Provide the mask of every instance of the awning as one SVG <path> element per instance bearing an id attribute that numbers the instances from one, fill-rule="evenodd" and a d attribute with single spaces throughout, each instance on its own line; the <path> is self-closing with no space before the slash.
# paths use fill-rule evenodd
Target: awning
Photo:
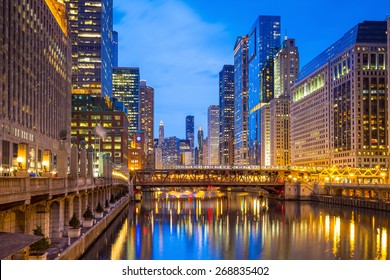
<path id="1" fill-rule="evenodd" d="M 16 233 L 12 233 L 0 232 L 0 259 L 4 259 L 11 256 L 16 253 L 20 251 L 41 239 L 44 238 L 43 236 L 31 235 Z"/>

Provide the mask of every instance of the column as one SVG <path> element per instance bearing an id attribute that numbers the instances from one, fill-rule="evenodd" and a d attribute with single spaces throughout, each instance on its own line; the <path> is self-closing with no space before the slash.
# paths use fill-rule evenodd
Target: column
<path id="1" fill-rule="evenodd" d="M 80 177 L 85 178 L 87 173 L 87 155 L 86 146 L 86 142 L 85 140 L 81 140 L 80 143 Z"/>
<path id="2" fill-rule="evenodd" d="M 67 155 L 65 140 L 60 140 L 59 151 L 58 149 L 57 158 L 57 167 L 58 177 L 66 177 L 67 175 L 68 158 Z"/>
<path id="3" fill-rule="evenodd" d="M 93 164 L 94 166 L 93 159 L 93 148 L 90 144 L 87 151 L 87 177 L 91 178 L 94 177 L 93 172 Z"/>
<path id="4" fill-rule="evenodd" d="M 78 148 L 76 144 L 77 139 L 74 137 L 72 137 L 71 158 L 70 156 L 70 176 L 73 178 L 78 178 L 78 167 L 79 169 L 78 162 L 78 152 L 79 152 Z"/>

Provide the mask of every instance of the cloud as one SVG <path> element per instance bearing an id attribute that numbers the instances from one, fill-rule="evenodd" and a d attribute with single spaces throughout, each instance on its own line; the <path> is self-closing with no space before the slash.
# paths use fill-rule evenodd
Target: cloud
<path id="1" fill-rule="evenodd" d="M 207 109 L 210 105 L 218 103 L 218 74 L 224 64 L 229 64 L 233 62 L 233 48 L 234 42 L 230 42 L 225 28 L 222 24 L 206 22 L 196 12 L 179 0 L 138 0 L 134 1 L 122 0 L 115 0 L 114 5 L 114 16 L 117 15 L 114 28 L 119 34 L 119 65 L 140 67 L 141 79 L 147 80 L 147 84 L 155 88 L 155 128 L 156 132 L 161 117 L 164 123 L 166 135 L 184 137 L 185 116 L 191 114 L 195 116 L 195 122 L 207 128 Z M 175 115 L 175 118 L 163 119 L 167 117 Z"/>

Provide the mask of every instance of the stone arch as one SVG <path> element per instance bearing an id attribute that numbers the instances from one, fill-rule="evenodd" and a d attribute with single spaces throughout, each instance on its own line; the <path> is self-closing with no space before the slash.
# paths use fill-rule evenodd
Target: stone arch
<path id="1" fill-rule="evenodd" d="M 62 237 L 63 229 L 63 223 L 61 222 L 62 218 L 61 213 L 61 206 L 59 201 L 53 201 L 50 205 L 50 211 L 49 232 L 49 237 L 52 238 L 60 238 Z"/>
<path id="2" fill-rule="evenodd" d="M 4 217 L 2 217 L 2 222 L 0 227 L 0 231 L 2 231 L 12 233 L 25 233 L 26 227 L 25 221 L 26 221 L 24 212 L 19 210 L 16 210 L 12 211 L 6 211 Z"/>

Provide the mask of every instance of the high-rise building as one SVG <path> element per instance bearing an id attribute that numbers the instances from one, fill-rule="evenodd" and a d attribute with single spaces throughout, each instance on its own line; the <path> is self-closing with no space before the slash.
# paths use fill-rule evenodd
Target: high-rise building
<path id="1" fill-rule="evenodd" d="M 389 95 L 390 85 L 390 73 L 389 69 L 390 65 L 390 54 L 389 56 L 390 48 L 390 17 L 388 17 L 387 20 L 387 66 L 388 80 L 387 78 L 388 83 L 387 87 L 388 89 L 388 93 Z M 388 122 L 388 143 L 390 144 L 390 111 L 389 109 Z M 390 98 L 388 98 L 388 108 L 390 108 Z M 389 146 L 389 155 L 390 153 L 390 145 Z"/>
<path id="2" fill-rule="evenodd" d="M 291 87 L 295 82 L 298 76 L 299 68 L 299 53 L 298 48 L 295 43 L 295 39 L 289 38 L 285 38 L 280 49 L 277 53 L 274 58 L 274 98 L 277 98 L 281 96 L 290 96 L 291 92 Z"/>
<path id="3" fill-rule="evenodd" d="M 154 89 L 146 84 L 146 81 L 142 80 L 144 81 L 140 81 L 140 128 L 145 134 L 145 140 L 146 146 L 145 144 L 146 162 L 146 168 L 154 168 Z"/>
<path id="4" fill-rule="evenodd" d="M 90 144 L 96 152 L 94 154 L 102 156 L 104 154 L 110 156 L 112 163 L 128 168 L 128 120 L 125 109 L 124 104 L 118 101 L 114 98 L 111 100 L 101 97 L 94 97 L 90 95 L 72 95 L 72 102 L 74 110 L 72 111 L 71 134 L 77 138 L 77 143 L 84 139 L 88 147 Z M 102 134 L 106 135 L 103 138 Z"/>
<path id="5" fill-rule="evenodd" d="M 219 106 L 217 105 L 211 105 L 208 109 L 208 142 L 207 140 L 208 146 L 208 152 L 207 156 L 209 165 L 219 165 L 219 110 Z"/>
<path id="6" fill-rule="evenodd" d="M 248 124 L 249 148 L 250 164 L 260 164 L 261 122 L 259 110 L 263 104 L 268 102 L 273 98 L 268 98 L 266 92 L 261 92 L 262 88 L 260 74 L 266 64 L 271 65 L 271 61 L 278 50 L 280 46 L 280 16 L 265 16 L 261 15 L 257 19 L 250 30 L 248 44 L 248 89 L 249 117 Z M 262 90 L 267 89 L 266 85 Z"/>
<path id="7" fill-rule="evenodd" d="M 163 121 L 160 121 L 159 126 L 159 135 L 158 139 L 154 141 L 155 143 L 154 148 L 155 146 L 155 169 L 162 169 L 163 167 L 163 156 L 162 151 L 164 140 L 164 126 Z"/>
<path id="8" fill-rule="evenodd" d="M 234 65 L 224 65 L 222 69 L 219 74 L 219 108 L 220 112 L 219 117 L 219 122 L 220 126 L 219 133 L 220 135 L 219 140 L 220 164 L 225 165 L 232 165 L 234 162 Z"/>
<path id="9" fill-rule="evenodd" d="M 129 137 L 129 143 L 133 140 L 133 136 L 135 131 L 140 129 L 140 73 L 139 68 L 135 67 L 118 67 L 113 69 L 113 75 L 112 79 L 113 89 L 113 93 L 114 97 L 123 102 L 128 111 L 129 125 L 128 131 Z"/>
<path id="10" fill-rule="evenodd" d="M 197 164 L 199 165 L 203 165 L 203 154 L 204 136 L 202 127 L 200 124 L 198 131 L 198 141 L 197 152 L 198 150 L 197 159 Z"/>
<path id="11" fill-rule="evenodd" d="M 66 143 L 70 144 L 71 96 L 71 86 L 70 82 L 71 68 L 71 51 L 64 2 L 54 0 L 40 1 L 36 0 L 26 1 L 1 0 L 0 5 L 0 76 L 0 165 L 2 173 L 11 173 L 16 170 L 26 174 L 28 170 L 35 173 L 40 173 L 43 169 L 50 171 L 56 167 L 57 154 L 60 147 L 60 140 L 68 137 Z"/>
<path id="12" fill-rule="evenodd" d="M 118 67 L 118 33 L 117 31 L 113 31 L 112 42 L 112 63 L 113 67 Z"/>
<path id="13" fill-rule="evenodd" d="M 194 127 L 194 116 L 189 115 L 187 116 L 186 117 L 186 140 L 189 140 L 190 142 L 191 153 L 194 160 L 194 144 L 195 140 Z"/>
<path id="14" fill-rule="evenodd" d="M 388 111 L 386 104 L 388 93 L 386 82 L 388 72 L 385 61 L 387 53 L 386 21 L 365 21 L 358 24 L 351 29 L 341 38 L 303 67 L 293 88 L 291 99 L 291 161 L 293 165 L 334 166 L 344 166 L 369 168 L 378 167 L 387 167 L 389 159 L 387 131 Z"/>
<path id="15" fill-rule="evenodd" d="M 270 125 L 270 109 L 269 104 L 265 104 L 259 109 L 261 122 L 260 125 L 261 129 L 260 130 L 261 134 L 260 153 L 261 157 L 260 158 L 260 165 L 264 166 L 268 166 L 270 165 L 271 157 L 271 143 L 270 132 L 271 134 Z"/>
<path id="16" fill-rule="evenodd" d="M 234 165 L 245 165 L 249 164 L 248 147 L 248 36 L 241 36 L 237 38 L 234 50 L 234 144 L 235 142 L 234 151 L 235 155 L 234 160 Z"/>
<path id="17" fill-rule="evenodd" d="M 180 156 L 180 165 L 191 165 L 193 164 L 192 159 L 191 149 L 189 140 L 180 140 L 179 150 Z"/>
<path id="18" fill-rule="evenodd" d="M 289 39 L 285 38 L 280 49 L 274 58 L 274 98 L 270 102 L 270 129 L 271 157 L 270 162 L 272 166 L 290 166 L 290 150 L 289 146 L 290 130 L 290 109 L 289 102 L 291 90 L 290 89 L 295 82 L 299 71 L 299 54 L 298 49 L 295 44 L 295 39 Z"/>
<path id="19" fill-rule="evenodd" d="M 112 73 L 113 19 L 113 0 L 65 0 L 69 22 L 71 40 L 72 44 L 72 94 L 91 94 L 94 96 L 112 97 Z"/>
<path id="20" fill-rule="evenodd" d="M 165 138 L 163 143 L 162 150 L 162 162 L 163 168 L 168 169 L 176 168 L 180 163 L 180 151 L 179 153 L 180 145 L 180 139 L 174 136 L 170 137 Z"/>

